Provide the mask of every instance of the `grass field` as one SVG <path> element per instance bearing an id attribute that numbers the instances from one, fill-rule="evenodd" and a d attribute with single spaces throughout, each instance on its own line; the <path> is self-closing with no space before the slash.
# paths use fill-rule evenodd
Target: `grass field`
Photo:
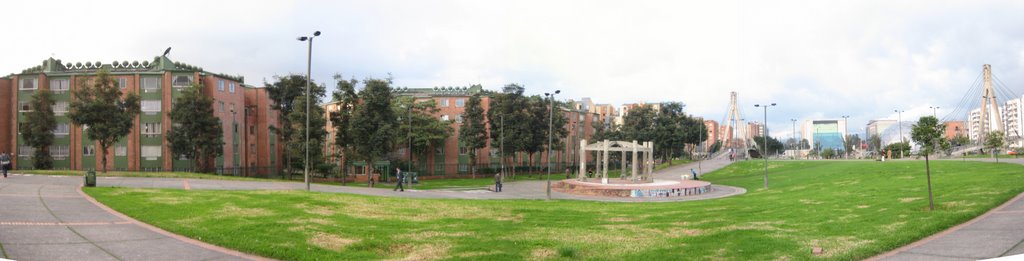
<path id="1" fill-rule="evenodd" d="M 226 180 L 264 181 L 274 182 L 284 180 L 274 179 L 275 180 L 230 176 L 225 176 L 210 174 L 186 172 L 146 172 L 112 171 L 105 173 L 98 171 L 96 173 L 98 177 L 136 177 L 159 178 L 178 178 L 201 179 Z M 12 172 L 24 174 L 47 175 L 72 176 L 84 176 L 86 171 L 76 170 L 12 170 Z"/>
<path id="2" fill-rule="evenodd" d="M 714 200 L 665 203 L 617 203 L 570 201 L 413 199 L 286 191 L 198 191 L 113 188 L 88 188 L 84 191 L 118 211 L 170 231 L 207 242 L 263 256 L 286 260 L 439 259 L 517 260 L 522 259 L 667 260 L 711 259 L 740 260 L 830 259 L 835 260 L 862 259 L 890 250 L 963 222 L 998 205 L 1024 190 L 1024 176 L 1021 165 L 950 161 L 932 162 L 936 211 L 927 211 L 928 201 L 922 162 L 791 161 L 770 163 L 770 190 L 762 189 L 762 161 L 739 162 L 703 177 L 713 183 L 744 187 L 748 194 Z M 811 254 L 812 247 L 823 247 L 824 254 L 816 257 Z"/>

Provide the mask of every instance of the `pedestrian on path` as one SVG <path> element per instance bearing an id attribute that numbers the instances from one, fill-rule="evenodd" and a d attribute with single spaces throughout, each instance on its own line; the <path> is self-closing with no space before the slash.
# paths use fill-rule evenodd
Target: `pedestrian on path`
<path id="1" fill-rule="evenodd" d="M 403 182 L 404 180 L 404 175 L 400 169 L 401 168 L 396 168 L 396 172 L 397 178 L 396 187 L 392 190 L 394 191 L 399 190 L 397 191 L 402 191 L 404 192 Z"/>
<path id="2" fill-rule="evenodd" d="M 690 169 L 693 177 L 693 180 L 699 180 L 698 175 L 698 173 L 692 168 Z"/>
<path id="3" fill-rule="evenodd" d="M 501 173 L 496 173 L 494 178 L 495 180 L 495 192 L 501 192 L 502 186 L 502 178 Z"/>
<path id="4" fill-rule="evenodd" d="M 2 168 L 3 177 L 7 179 L 8 173 L 8 169 L 9 171 L 11 161 L 10 156 L 5 150 L 3 153 L 0 153 L 0 168 Z"/>

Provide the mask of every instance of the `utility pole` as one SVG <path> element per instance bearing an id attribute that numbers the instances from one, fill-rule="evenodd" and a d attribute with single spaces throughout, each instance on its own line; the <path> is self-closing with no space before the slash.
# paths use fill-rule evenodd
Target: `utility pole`
<path id="1" fill-rule="evenodd" d="M 792 147 L 791 146 L 791 150 L 793 150 L 793 158 L 796 159 L 796 153 L 800 146 L 800 141 L 796 139 L 796 133 L 795 124 L 797 120 L 795 119 L 791 119 L 793 132 L 792 134 L 792 138 L 794 142 Z M 795 150 L 793 147 L 796 147 Z"/>
<path id="2" fill-rule="evenodd" d="M 769 107 L 776 106 L 776 103 L 772 103 L 769 105 L 765 105 L 755 104 L 755 107 L 762 107 L 764 111 L 764 118 L 763 118 L 765 126 L 765 132 L 763 137 L 762 152 L 762 156 L 765 162 L 764 167 L 764 188 L 768 190 L 768 168 L 767 145 L 767 138 L 768 140 L 766 121 L 767 123 L 767 108 Z"/>
<path id="3" fill-rule="evenodd" d="M 841 117 L 844 118 L 844 145 L 845 157 L 848 161 L 849 158 L 850 150 L 852 150 L 852 147 L 849 140 L 850 136 L 848 132 L 848 118 L 851 116 L 845 115 Z"/>

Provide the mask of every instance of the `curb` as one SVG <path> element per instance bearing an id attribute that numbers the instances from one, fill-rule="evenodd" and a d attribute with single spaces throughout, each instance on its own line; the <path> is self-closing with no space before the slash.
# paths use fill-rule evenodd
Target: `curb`
<path id="1" fill-rule="evenodd" d="M 169 232 L 151 225 L 137 220 L 114 210 L 100 203 L 86 193 L 82 190 L 83 186 L 79 185 L 77 190 L 79 194 L 83 196 L 87 200 L 96 206 L 111 214 L 128 221 L 132 224 L 137 225 L 146 229 L 160 234 L 201 248 L 218 252 L 232 256 L 250 260 L 269 261 L 274 259 L 249 254 L 226 248 L 210 244 L 190 238 Z"/>

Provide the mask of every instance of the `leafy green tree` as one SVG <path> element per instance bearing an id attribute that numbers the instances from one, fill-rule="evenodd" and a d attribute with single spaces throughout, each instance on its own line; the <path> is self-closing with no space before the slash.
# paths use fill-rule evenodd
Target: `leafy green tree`
<path id="1" fill-rule="evenodd" d="M 799 149 L 811 149 L 811 147 L 808 140 L 806 139 L 801 139 L 799 145 Z"/>
<path id="2" fill-rule="evenodd" d="M 654 128 L 653 132 L 654 138 L 652 141 L 655 147 L 660 149 L 655 151 L 655 155 L 671 165 L 671 160 L 676 152 L 681 152 L 688 133 L 685 131 L 684 124 L 688 123 L 688 119 L 683 112 L 684 104 L 677 102 L 669 102 L 662 105 L 657 113 L 654 117 Z"/>
<path id="3" fill-rule="evenodd" d="M 508 161 L 509 157 L 514 157 L 514 152 L 524 151 L 531 139 L 532 132 L 531 128 L 538 128 L 538 126 L 531 126 L 530 120 L 531 116 L 529 112 L 529 102 L 527 98 L 523 96 L 523 88 L 516 84 L 507 84 L 504 89 L 516 90 L 512 92 L 495 94 L 491 96 L 489 108 L 487 112 L 487 120 L 495 131 L 490 132 L 492 144 L 497 144 L 497 146 L 505 157 L 502 161 Z M 512 176 L 515 177 L 515 171 L 517 162 L 513 161 L 512 168 Z"/>
<path id="4" fill-rule="evenodd" d="M 283 141 L 290 141 L 294 139 L 293 135 L 299 135 L 294 128 L 288 116 L 296 109 L 294 102 L 297 97 L 304 97 L 305 89 L 307 80 L 305 76 L 292 74 L 283 77 L 275 76 L 276 81 L 272 84 L 266 84 L 268 95 L 272 102 L 271 108 L 279 112 L 279 123 L 280 127 L 271 126 L 270 130 L 277 134 L 277 137 Z M 285 172 L 289 178 L 293 174 L 291 170 L 292 162 L 292 157 L 285 157 Z M 299 108 L 299 110 L 304 112 L 304 108 Z"/>
<path id="5" fill-rule="evenodd" d="M 852 152 L 856 150 L 859 144 L 861 144 L 861 140 L 859 136 L 855 135 L 850 135 L 848 134 L 844 140 L 844 155 L 848 156 L 848 153 Z"/>
<path id="6" fill-rule="evenodd" d="M 957 134 L 949 141 L 955 146 L 960 146 L 964 145 L 969 144 L 971 143 L 970 139 L 966 136 L 962 134 Z"/>
<path id="7" fill-rule="evenodd" d="M 326 128 L 326 121 L 322 107 L 315 104 L 318 101 L 325 96 L 325 87 L 317 84 L 311 84 L 310 88 L 309 97 L 310 102 L 314 104 L 310 104 L 308 118 L 309 122 L 308 141 L 306 135 L 306 110 L 305 112 L 307 97 L 304 95 L 295 97 L 291 104 L 295 107 L 287 116 L 290 127 L 295 132 L 286 141 L 289 161 L 294 168 L 304 168 L 306 163 L 306 148 L 308 148 L 308 159 L 311 172 L 323 174 L 328 173 L 333 166 L 326 161 L 323 154 L 323 150 L 327 133 Z"/>
<path id="8" fill-rule="evenodd" d="M 708 138 L 707 131 L 708 131 L 707 127 L 704 123 L 703 119 L 689 116 L 684 114 L 681 118 L 683 135 L 682 134 L 683 140 L 681 141 L 685 144 L 693 144 L 694 150 L 698 146 Z M 690 154 L 693 155 L 692 151 Z"/>
<path id="9" fill-rule="evenodd" d="M 831 159 L 837 155 L 837 151 L 830 147 L 822 150 L 821 149 L 820 155 L 822 158 L 827 159 Z"/>
<path id="10" fill-rule="evenodd" d="M 408 145 L 411 139 L 411 148 L 412 154 L 426 155 L 429 149 L 443 146 L 445 141 L 451 136 L 454 130 L 451 126 L 450 122 L 440 119 L 434 116 L 441 110 L 436 106 L 435 100 L 431 99 L 415 102 L 413 97 L 409 96 L 396 97 L 392 102 L 392 108 L 399 119 L 398 123 L 398 131 L 394 136 L 396 140 L 393 144 L 404 144 Z M 411 117 L 411 124 L 408 123 L 409 118 L 405 117 Z"/>
<path id="11" fill-rule="evenodd" d="M 920 146 L 920 153 L 925 157 L 926 163 L 926 174 L 928 187 L 929 205 L 929 210 L 934 210 L 934 206 L 930 174 L 929 155 L 938 151 L 941 149 L 940 143 L 943 141 L 943 133 L 945 129 L 945 124 L 940 124 L 937 118 L 932 116 L 925 116 L 920 118 L 918 122 L 912 126 L 912 140 Z"/>
<path id="12" fill-rule="evenodd" d="M 900 152 L 901 150 L 903 155 L 910 155 L 911 146 L 910 146 L 909 142 L 899 142 L 895 143 L 889 144 L 883 149 L 883 153 L 885 151 L 891 152 L 891 158 L 899 158 L 901 153 Z"/>
<path id="13" fill-rule="evenodd" d="M 199 171 L 209 171 L 213 165 L 213 159 L 222 155 L 224 146 L 222 125 L 219 118 L 214 115 L 213 98 L 203 94 L 201 86 L 195 84 L 183 91 L 182 95 L 176 98 L 170 112 L 170 117 L 173 124 L 166 137 L 171 149 L 171 154 L 175 157 L 185 157 L 192 161 L 193 168 Z"/>
<path id="14" fill-rule="evenodd" d="M 56 127 L 56 121 L 53 109 L 52 107 L 55 103 L 52 92 L 45 89 L 39 89 L 31 95 L 31 100 L 29 104 L 31 111 L 26 113 L 24 121 L 21 123 L 23 126 L 22 136 L 28 146 L 35 148 L 33 156 L 33 167 L 36 169 L 52 169 L 53 165 L 53 160 L 50 154 L 49 147 L 54 143 L 54 130 Z"/>
<path id="15" fill-rule="evenodd" d="M 81 83 L 79 88 L 72 92 L 74 98 L 70 103 L 67 115 L 73 124 L 90 126 L 85 134 L 89 139 L 100 142 L 100 153 L 103 173 L 107 172 L 107 154 L 109 147 L 125 136 L 131 131 L 135 117 L 140 113 L 140 97 L 135 93 L 130 92 L 123 94 L 117 84 L 106 69 L 101 69 L 91 82 Z"/>
<path id="16" fill-rule="evenodd" d="M 874 134 L 869 137 L 869 150 L 874 151 L 879 151 L 883 149 L 881 145 L 881 139 L 879 135 L 875 134 Z"/>
<path id="17" fill-rule="evenodd" d="M 769 136 L 767 142 L 767 151 L 761 154 L 768 156 L 776 155 L 780 151 L 784 150 L 784 146 L 782 142 L 774 138 Z M 765 143 L 765 138 L 762 136 L 757 136 L 753 138 L 756 147 L 763 147 Z M 760 149 L 763 151 L 766 149 L 762 148 Z"/>
<path id="18" fill-rule="evenodd" d="M 459 142 L 462 147 L 468 149 L 470 153 L 469 161 L 470 163 L 470 171 L 471 177 L 475 178 L 475 174 L 477 155 L 477 150 L 485 147 L 487 140 L 487 125 L 485 125 L 484 111 L 481 104 L 481 98 L 479 94 L 475 94 L 469 98 L 467 102 L 462 124 L 459 131 Z"/>
<path id="19" fill-rule="evenodd" d="M 631 109 L 625 117 L 623 117 L 624 124 L 621 128 L 623 135 L 623 139 L 630 141 L 635 139 L 639 142 L 648 141 L 653 141 L 655 138 L 655 117 L 656 113 L 651 105 L 643 105 Z"/>
<path id="20" fill-rule="evenodd" d="M 351 134 L 359 139 L 354 139 L 353 146 L 354 151 L 372 167 L 368 177 L 372 177 L 375 170 L 372 166 L 376 160 L 391 152 L 393 148 L 397 117 L 391 107 L 392 97 L 391 79 L 364 79 L 365 87 L 359 94 L 363 102 L 360 106 L 357 106 L 352 119 Z M 372 184 L 372 179 L 368 178 L 368 183 Z"/>
<path id="21" fill-rule="evenodd" d="M 991 152 L 992 156 L 998 163 L 998 150 L 1004 146 L 1004 134 L 999 131 L 991 131 L 985 138 L 985 148 L 988 148 Z"/>
<path id="22" fill-rule="evenodd" d="M 341 162 L 341 166 L 346 166 L 345 162 L 351 154 L 351 145 L 354 141 L 354 137 L 351 133 L 351 122 L 355 107 L 359 102 L 359 97 L 355 90 L 355 85 L 359 83 L 356 79 L 344 80 L 340 74 L 336 74 L 334 78 L 336 82 L 336 89 L 332 94 L 333 100 L 339 102 L 339 110 L 330 114 L 330 119 L 335 130 L 334 146 L 338 147 L 341 155 L 336 155 Z M 342 167 L 342 184 L 346 183 L 347 168 Z"/>

